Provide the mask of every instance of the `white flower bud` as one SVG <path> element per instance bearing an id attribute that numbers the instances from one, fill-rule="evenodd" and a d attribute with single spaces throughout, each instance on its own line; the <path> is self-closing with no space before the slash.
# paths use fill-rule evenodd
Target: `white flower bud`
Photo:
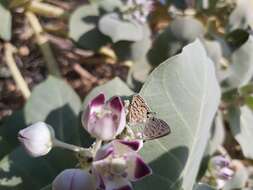
<path id="1" fill-rule="evenodd" d="M 52 186 L 52 190 L 95 190 L 95 184 L 92 177 L 88 172 L 78 169 L 67 169 L 60 173 L 54 180 Z"/>
<path id="2" fill-rule="evenodd" d="M 18 136 L 19 141 L 23 144 L 26 150 L 31 156 L 36 157 L 42 156 L 47 154 L 51 149 L 53 145 L 54 136 L 54 132 L 52 127 L 43 122 L 38 122 L 26 128 L 19 131 Z"/>

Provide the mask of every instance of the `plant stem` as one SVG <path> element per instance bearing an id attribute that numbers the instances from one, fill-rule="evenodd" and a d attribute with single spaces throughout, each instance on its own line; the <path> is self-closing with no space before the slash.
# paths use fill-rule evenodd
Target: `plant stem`
<path id="1" fill-rule="evenodd" d="M 74 145 L 66 143 L 56 139 L 54 139 L 53 144 L 55 147 L 59 147 L 62 148 L 76 152 L 80 152 L 84 153 L 85 156 L 90 157 L 92 156 L 92 154 L 90 150 L 91 149 L 88 149 Z"/>
<path id="2" fill-rule="evenodd" d="M 14 79 L 18 87 L 26 100 L 27 99 L 30 97 L 31 93 L 29 89 L 27 84 L 21 74 L 17 66 L 14 58 L 13 55 L 17 51 L 16 48 L 9 43 L 7 43 L 4 45 L 5 49 L 5 59 L 7 64 Z"/>
<path id="3" fill-rule="evenodd" d="M 95 143 L 94 143 L 92 148 L 93 156 L 94 157 L 96 153 L 101 146 L 102 142 L 102 140 L 98 139 L 97 138 Z"/>
<path id="4" fill-rule="evenodd" d="M 67 14 L 66 14 L 65 10 L 56 6 L 50 4 L 37 1 L 31 1 L 27 7 L 28 10 L 39 15 L 45 16 L 48 17 L 65 18 L 69 15 Z"/>
<path id="5" fill-rule="evenodd" d="M 52 50 L 49 41 L 42 28 L 36 15 L 29 11 L 27 13 L 26 11 L 26 16 L 35 34 L 37 43 L 38 44 L 40 48 L 47 65 L 50 74 L 51 74 L 55 76 L 60 77 L 60 71 L 56 62 L 56 60 L 52 52 Z"/>

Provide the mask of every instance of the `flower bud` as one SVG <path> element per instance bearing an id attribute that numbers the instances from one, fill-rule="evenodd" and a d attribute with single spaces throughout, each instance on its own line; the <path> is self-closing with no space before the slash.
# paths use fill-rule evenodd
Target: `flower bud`
<path id="1" fill-rule="evenodd" d="M 95 188 L 95 184 L 92 177 L 88 172 L 78 169 L 67 169 L 60 173 L 54 180 L 52 186 L 52 190 L 96 190 Z"/>
<path id="2" fill-rule="evenodd" d="M 47 154 L 51 149 L 53 145 L 54 133 L 53 128 L 43 122 L 38 122 L 26 128 L 19 131 L 18 136 L 19 141 L 22 143 L 26 150 L 31 156 L 36 157 L 42 156 Z"/>

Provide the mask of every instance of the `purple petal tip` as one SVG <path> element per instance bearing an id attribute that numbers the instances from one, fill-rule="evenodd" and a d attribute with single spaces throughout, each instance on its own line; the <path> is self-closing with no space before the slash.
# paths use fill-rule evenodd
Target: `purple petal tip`
<path id="1" fill-rule="evenodd" d="M 120 97 L 117 96 L 113 97 L 110 101 L 110 106 L 115 109 L 115 110 L 120 111 L 123 109 L 123 105 L 121 100 Z"/>
<path id="2" fill-rule="evenodd" d="M 142 142 L 140 141 L 135 140 L 137 141 L 127 141 L 121 140 L 119 141 L 122 145 L 123 144 L 127 146 L 133 150 L 136 151 L 140 150 L 140 149 L 142 146 Z"/>
<path id="3" fill-rule="evenodd" d="M 136 160 L 135 176 L 136 179 L 140 179 L 144 177 L 152 174 L 152 171 L 150 167 L 139 157 L 137 157 Z"/>
<path id="4" fill-rule="evenodd" d="M 98 95 L 93 99 L 92 100 L 90 104 L 90 106 L 92 106 L 103 105 L 105 102 L 105 97 L 104 93 L 101 93 Z"/>

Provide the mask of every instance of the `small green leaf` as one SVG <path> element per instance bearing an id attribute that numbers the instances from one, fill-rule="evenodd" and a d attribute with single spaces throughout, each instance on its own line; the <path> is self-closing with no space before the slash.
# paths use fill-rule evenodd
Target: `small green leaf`
<path id="1" fill-rule="evenodd" d="M 229 69 L 231 74 L 228 77 L 227 82 L 231 88 L 238 87 L 240 87 L 247 84 L 251 79 L 253 75 L 253 54 L 251 53 L 253 50 L 253 38 L 251 35 L 246 42 L 238 49 L 232 54 L 232 64 Z"/>
<path id="2" fill-rule="evenodd" d="M 253 133 L 253 125 L 252 127 L 253 119 L 253 112 L 246 106 L 240 107 L 242 108 L 233 107 L 229 110 L 228 117 L 229 125 L 233 135 L 239 144 L 241 145 L 242 151 L 245 157 L 252 159 L 253 159 L 253 150 L 251 146 Z"/>
<path id="3" fill-rule="evenodd" d="M 192 189 L 195 183 L 196 178 L 205 149 L 208 142 L 209 133 L 220 99 L 220 89 L 215 75 L 215 71 L 213 63 L 207 56 L 203 45 L 198 40 L 184 48 L 182 53 L 164 62 L 151 73 L 144 85 L 140 93 L 146 100 L 152 111 L 157 112 L 157 117 L 166 121 L 171 126 L 171 134 L 163 138 L 145 143 L 144 148 L 140 151 L 143 158 L 149 163 L 153 170 L 153 175 L 137 183 L 135 187 L 136 190 L 152 190 L 159 187 L 159 190 L 169 190 Z"/>
<path id="4" fill-rule="evenodd" d="M 105 35 L 110 37 L 114 43 L 120 41 L 138 41 L 142 39 L 143 38 L 143 34 L 142 25 L 136 21 L 134 20 L 124 20 L 116 13 L 111 13 L 104 15 L 99 21 L 98 25 L 100 32 L 101 32 Z"/>
<path id="5" fill-rule="evenodd" d="M 204 35 L 204 28 L 202 23 L 196 19 L 192 18 L 184 17 L 180 17 L 175 19 L 171 22 L 171 23 L 164 31 L 160 33 L 154 41 L 153 43 L 153 47 L 149 53 L 149 59 L 152 64 L 152 65 L 156 66 L 167 59 L 168 58 L 175 55 L 180 52 L 184 46 L 192 42 L 198 38 L 202 38 Z"/>
<path id="6" fill-rule="evenodd" d="M 83 5 L 75 10 L 71 15 L 69 23 L 69 34 L 70 38 L 74 40 L 80 48 L 95 50 L 95 51 L 99 50 L 99 48 L 107 43 L 109 39 L 105 36 L 97 29 L 97 25 L 99 18 L 100 14 L 99 9 L 97 5 Z"/>
<path id="7" fill-rule="evenodd" d="M 12 31 L 11 32 L 12 24 L 12 16 L 10 12 L 7 7 L 7 2 L 9 2 L 5 0 L 1 0 L 0 3 L 0 24 L 1 22 L 0 29 L 0 38 L 2 38 L 4 40 L 9 41 L 11 39 Z"/>

